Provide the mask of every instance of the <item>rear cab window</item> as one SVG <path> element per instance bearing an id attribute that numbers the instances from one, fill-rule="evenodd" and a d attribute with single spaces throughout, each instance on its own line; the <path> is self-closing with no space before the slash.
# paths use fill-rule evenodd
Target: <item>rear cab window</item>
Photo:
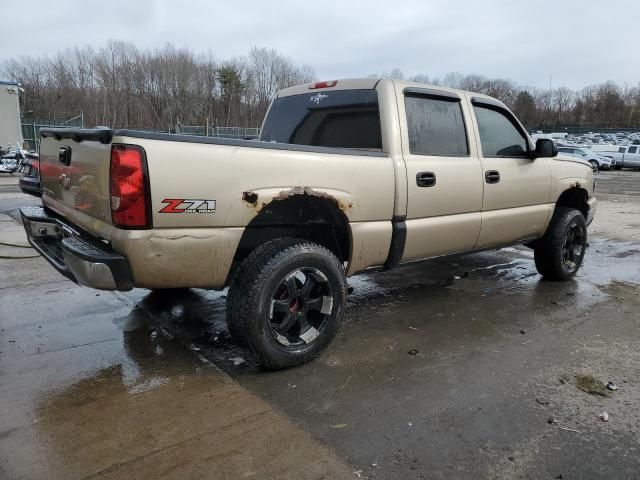
<path id="1" fill-rule="evenodd" d="M 304 94 L 293 95 L 275 99 L 265 120 L 260 137 L 260 141 L 302 145 L 382 151 L 382 142 L 380 116 L 377 91 L 372 89 L 356 90 L 317 91 Z"/>

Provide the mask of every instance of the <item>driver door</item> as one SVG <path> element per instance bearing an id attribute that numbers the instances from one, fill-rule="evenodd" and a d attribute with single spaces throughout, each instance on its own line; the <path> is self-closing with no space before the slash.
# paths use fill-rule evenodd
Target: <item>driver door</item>
<path id="1" fill-rule="evenodd" d="M 553 210 L 553 205 L 549 204 L 551 181 L 550 158 L 531 159 L 528 154 L 530 147 L 528 136 L 513 114 L 498 102 L 482 98 L 472 98 L 471 103 L 479 145 L 478 149 L 483 172 L 484 190 L 482 212 L 482 227 L 475 248 L 481 249 L 516 243 L 522 240 L 541 236 L 544 232 L 549 216 Z"/>

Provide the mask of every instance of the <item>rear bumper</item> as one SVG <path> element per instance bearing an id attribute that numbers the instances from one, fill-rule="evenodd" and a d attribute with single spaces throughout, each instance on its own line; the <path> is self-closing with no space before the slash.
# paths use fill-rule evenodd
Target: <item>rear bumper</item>
<path id="1" fill-rule="evenodd" d="M 22 221 L 30 244 L 59 272 L 67 278 L 81 285 L 103 290 L 118 290 L 125 291 L 133 288 L 133 282 L 131 272 L 126 258 L 111 251 L 109 247 L 101 244 L 87 235 L 82 233 L 72 225 L 67 224 L 56 218 L 48 215 L 42 206 L 31 206 L 21 208 Z"/>

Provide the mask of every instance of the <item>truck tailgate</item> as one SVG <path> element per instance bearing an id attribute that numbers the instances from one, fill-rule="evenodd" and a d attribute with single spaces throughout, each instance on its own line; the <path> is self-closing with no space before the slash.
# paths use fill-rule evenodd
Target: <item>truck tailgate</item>
<path id="1" fill-rule="evenodd" d="M 40 159 L 40 170 L 43 204 L 72 221 L 77 225 L 95 234 L 106 234 L 106 227 L 111 221 L 109 176 L 112 130 L 44 129 L 41 132 Z"/>

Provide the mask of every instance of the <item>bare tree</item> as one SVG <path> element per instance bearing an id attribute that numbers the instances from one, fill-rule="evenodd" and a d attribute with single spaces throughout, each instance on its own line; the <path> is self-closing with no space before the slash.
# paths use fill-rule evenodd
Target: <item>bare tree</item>
<path id="1" fill-rule="evenodd" d="M 155 50 L 140 50 L 133 44 L 110 40 L 102 48 L 95 50 L 89 47 L 69 49 L 48 57 L 22 57 L 5 61 L 0 70 L 3 76 L 21 83 L 25 91 L 21 98 L 23 115 L 28 118 L 51 119 L 67 118 L 83 113 L 87 126 L 101 125 L 173 131 L 177 125 L 258 126 L 272 98 L 278 90 L 297 84 L 315 81 L 315 72 L 307 65 L 300 65 L 273 49 L 253 47 L 246 57 L 216 61 L 212 54 L 196 55 L 188 49 L 179 49 L 170 44 Z M 577 92 L 563 87 L 552 90 L 519 87 L 510 80 L 453 72 L 442 77 L 442 85 L 491 95 L 501 100 L 514 110 L 527 126 L 549 126 L 553 128 L 569 124 L 600 126 L 640 127 L 640 84 L 621 87 L 612 82 L 588 86 Z M 423 83 L 440 84 L 440 80 L 419 73 L 407 80 Z M 400 79 L 407 78 L 399 68 L 383 76 Z"/>

